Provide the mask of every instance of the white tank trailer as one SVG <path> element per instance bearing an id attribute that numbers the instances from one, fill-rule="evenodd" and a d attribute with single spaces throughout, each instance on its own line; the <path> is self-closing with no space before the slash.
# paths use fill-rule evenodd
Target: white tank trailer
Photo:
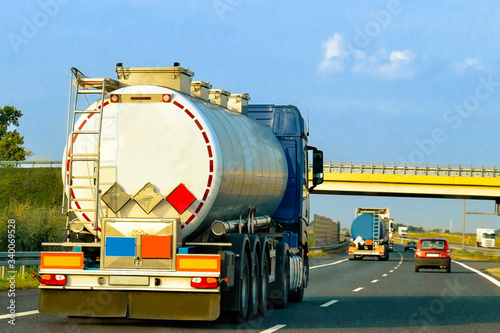
<path id="1" fill-rule="evenodd" d="M 268 305 L 284 308 L 289 300 L 301 301 L 309 278 L 308 236 L 309 216 L 309 191 L 322 182 L 323 170 L 322 152 L 308 145 L 304 120 L 295 106 L 249 105 L 249 94 L 233 94 L 201 81 L 192 81 L 193 73 L 177 64 L 168 68 L 126 68 L 117 63 L 117 79 L 88 77 L 72 67 L 68 116 L 67 142 L 63 157 L 63 212 L 67 215 L 66 238 L 63 242 L 42 244 L 61 251 L 44 251 L 41 255 L 39 312 L 46 315 L 186 320 L 215 320 L 224 311 L 240 321 L 267 313 Z M 310 173 L 308 151 L 312 151 L 312 169 Z"/>

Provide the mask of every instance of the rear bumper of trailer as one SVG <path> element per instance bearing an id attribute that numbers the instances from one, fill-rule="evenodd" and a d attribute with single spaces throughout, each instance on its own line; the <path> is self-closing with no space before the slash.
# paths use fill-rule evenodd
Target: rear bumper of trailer
<path id="1" fill-rule="evenodd" d="M 220 313 L 220 293 L 186 292 L 158 292 L 136 291 L 79 290 L 51 289 L 40 289 L 39 312 L 45 315 L 96 317 L 122 317 L 142 319 L 181 320 L 216 320 Z"/>

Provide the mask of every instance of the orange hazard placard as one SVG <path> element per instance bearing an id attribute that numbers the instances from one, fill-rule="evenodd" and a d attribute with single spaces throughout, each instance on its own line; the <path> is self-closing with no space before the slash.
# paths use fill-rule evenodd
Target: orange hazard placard
<path id="1" fill-rule="evenodd" d="M 171 259 L 171 236 L 149 236 L 143 235 L 141 238 L 141 258 L 164 259 Z"/>

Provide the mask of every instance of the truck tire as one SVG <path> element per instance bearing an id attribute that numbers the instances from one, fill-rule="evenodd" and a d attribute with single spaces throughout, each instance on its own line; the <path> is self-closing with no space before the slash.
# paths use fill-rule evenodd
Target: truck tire
<path id="1" fill-rule="evenodd" d="M 257 253 L 254 248 L 252 255 L 251 265 L 250 282 L 249 302 L 249 306 L 248 319 L 254 319 L 257 315 L 259 302 L 260 282 L 260 269 L 259 257 Z"/>
<path id="2" fill-rule="evenodd" d="M 269 277 L 268 258 L 266 253 L 262 253 L 262 261 L 260 272 L 261 274 L 259 284 L 259 292 L 258 313 L 262 316 L 266 316 L 267 312 L 268 287 L 269 283 Z"/>
<path id="3" fill-rule="evenodd" d="M 304 259 L 303 266 L 303 272 L 302 283 L 300 287 L 296 289 L 291 291 L 289 295 L 289 300 L 293 302 L 301 302 L 303 299 L 305 289 L 307 286 L 307 282 L 309 274 L 309 263 L 307 255 L 306 254 Z"/>
<path id="4" fill-rule="evenodd" d="M 239 287 L 239 307 L 235 314 L 237 322 L 244 322 L 247 318 L 249 313 L 250 297 L 250 265 L 249 260 L 247 256 L 246 251 L 242 251 L 241 258 L 243 266 L 241 274 L 241 278 L 239 282 L 240 286 Z"/>
<path id="5" fill-rule="evenodd" d="M 285 309 L 288 303 L 289 289 L 290 284 L 289 281 L 289 263 L 288 248 L 288 244 L 284 243 L 280 243 L 277 247 L 277 256 L 280 256 L 277 258 L 276 271 L 276 280 L 272 283 L 271 287 L 272 287 L 268 304 L 270 308 L 274 308 Z"/>

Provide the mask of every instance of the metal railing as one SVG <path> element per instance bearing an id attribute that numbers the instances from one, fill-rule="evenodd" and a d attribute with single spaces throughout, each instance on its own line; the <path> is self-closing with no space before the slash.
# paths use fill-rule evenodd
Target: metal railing
<path id="1" fill-rule="evenodd" d="M 9 257 L 9 252 L 0 252 L 0 276 L 4 279 L 6 271 L 17 271 L 17 267 L 21 267 L 20 272 L 23 277 L 25 270 L 25 266 L 36 265 L 40 265 L 40 252 L 22 251 L 16 251 L 12 257 L 13 258 Z M 11 266 L 11 262 L 8 260 L 12 260 L 15 262 L 13 266 Z"/>
<path id="2" fill-rule="evenodd" d="M 61 161 L 0 161 L 0 167 L 4 166 L 19 167 L 29 168 L 42 167 L 55 168 L 59 168 L 63 165 Z"/>
<path id="3" fill-rule="evenodd" d="M 474 165 L 452 164 L 422 164 L 395 162 L 356 162 L 334 161 L 329 161 L 324 163 L 324 172 L 339 173 L 364 174 L 377 174 L 400 175 L 413 175 L 436 176 L 478 177 L 488 177 L 493 178 L 500 177 L 500 166 L 488 165 Z"/>

